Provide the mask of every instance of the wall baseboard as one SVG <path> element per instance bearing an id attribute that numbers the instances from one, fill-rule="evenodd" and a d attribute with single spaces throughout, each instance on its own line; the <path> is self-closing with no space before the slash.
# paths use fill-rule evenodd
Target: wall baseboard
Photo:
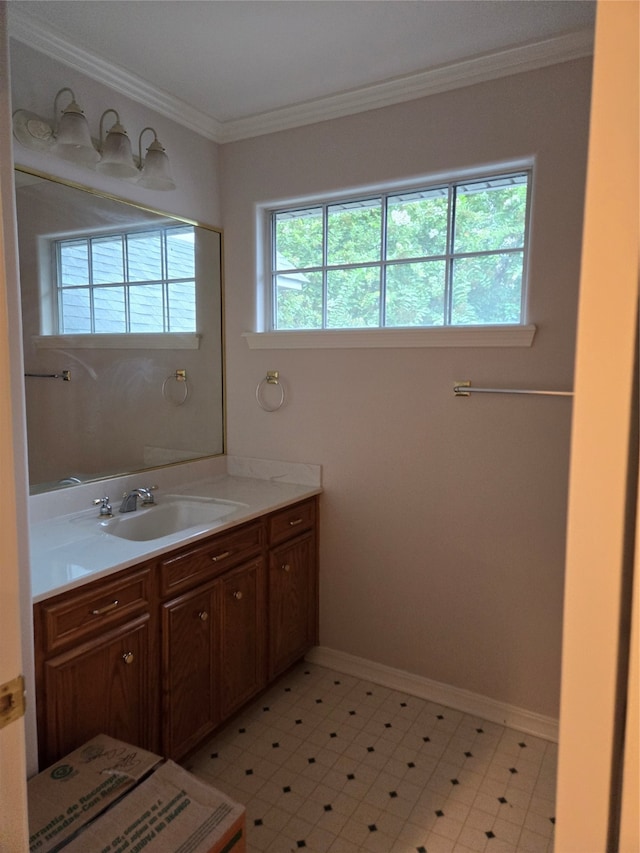
<path id="1" fill-rule="evenodd" d="M 306 656 L 306 661 L 369 681 L 479 717 L 549 741 L 558 742 L 558 720 L 514 706 L 462 689 L 326 647 L 316 646 Z"/>

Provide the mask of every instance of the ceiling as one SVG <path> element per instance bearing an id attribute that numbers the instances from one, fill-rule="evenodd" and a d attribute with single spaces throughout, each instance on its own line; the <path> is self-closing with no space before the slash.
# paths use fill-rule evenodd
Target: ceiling
<path id="1" fill-rule="evenodd" d="M 9 0 L 9 34 L 154 107 L 219 142 L 371 108 L 591 53 L 596 2 L 583 0 Z"/>

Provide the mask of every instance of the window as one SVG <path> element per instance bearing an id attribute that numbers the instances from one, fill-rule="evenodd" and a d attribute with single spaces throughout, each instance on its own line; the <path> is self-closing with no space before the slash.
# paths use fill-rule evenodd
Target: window
<path id="1" fill-rule="evenodd" d="M 77 237 L 54 241 L 56 279 L 58 334 L 77 334 L 195 332 L 196 326 L 195 258 L 194 226 L 180 225 L 145 230 Z"/>
<path id="2" fill-rule="evenodd" d="M 469 326 L 523 323 L 530 172 L 523 172 L 411 189 L 405 192 L 381 193 L 362 198 L 271 211 L 271 330 L 297 330 Z"/>

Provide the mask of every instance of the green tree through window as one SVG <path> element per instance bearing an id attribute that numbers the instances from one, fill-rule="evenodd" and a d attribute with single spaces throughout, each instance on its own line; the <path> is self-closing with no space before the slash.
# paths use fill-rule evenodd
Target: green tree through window
<path id="1" fill-rule="evenodd" d="M 513 324 L 522 323 L 530 172 L 521 172 L 410 190 L 271 212 L 273 330 Z"/>

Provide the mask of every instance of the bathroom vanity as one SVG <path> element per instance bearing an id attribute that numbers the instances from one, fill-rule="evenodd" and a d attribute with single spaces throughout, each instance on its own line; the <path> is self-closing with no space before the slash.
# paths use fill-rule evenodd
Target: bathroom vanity
<path id="1" fill-rule="evenodd" d="M 321 489 L 228 476 L 200 490 L 202 500 L 221 490 L 229 502 L 236 498 L 233 510 L 207 530 L 203 527 L 154 539 L 130 540 L 105 532 L 106 525 L 128 523 L 123 516 L 102 522 L 95 511 L 75 514 L 34 526 L 34 572 L 42 575 L 34 581 L 34 617 L 38 737 L 40 766 L 48 765 L 100 732 L 180 760 L 318 642 L 318 495 Z M 157 506 L 129 514 L 139 527 L 144 513 L 150 520 L 163 504 L 160 491 Z"/>

